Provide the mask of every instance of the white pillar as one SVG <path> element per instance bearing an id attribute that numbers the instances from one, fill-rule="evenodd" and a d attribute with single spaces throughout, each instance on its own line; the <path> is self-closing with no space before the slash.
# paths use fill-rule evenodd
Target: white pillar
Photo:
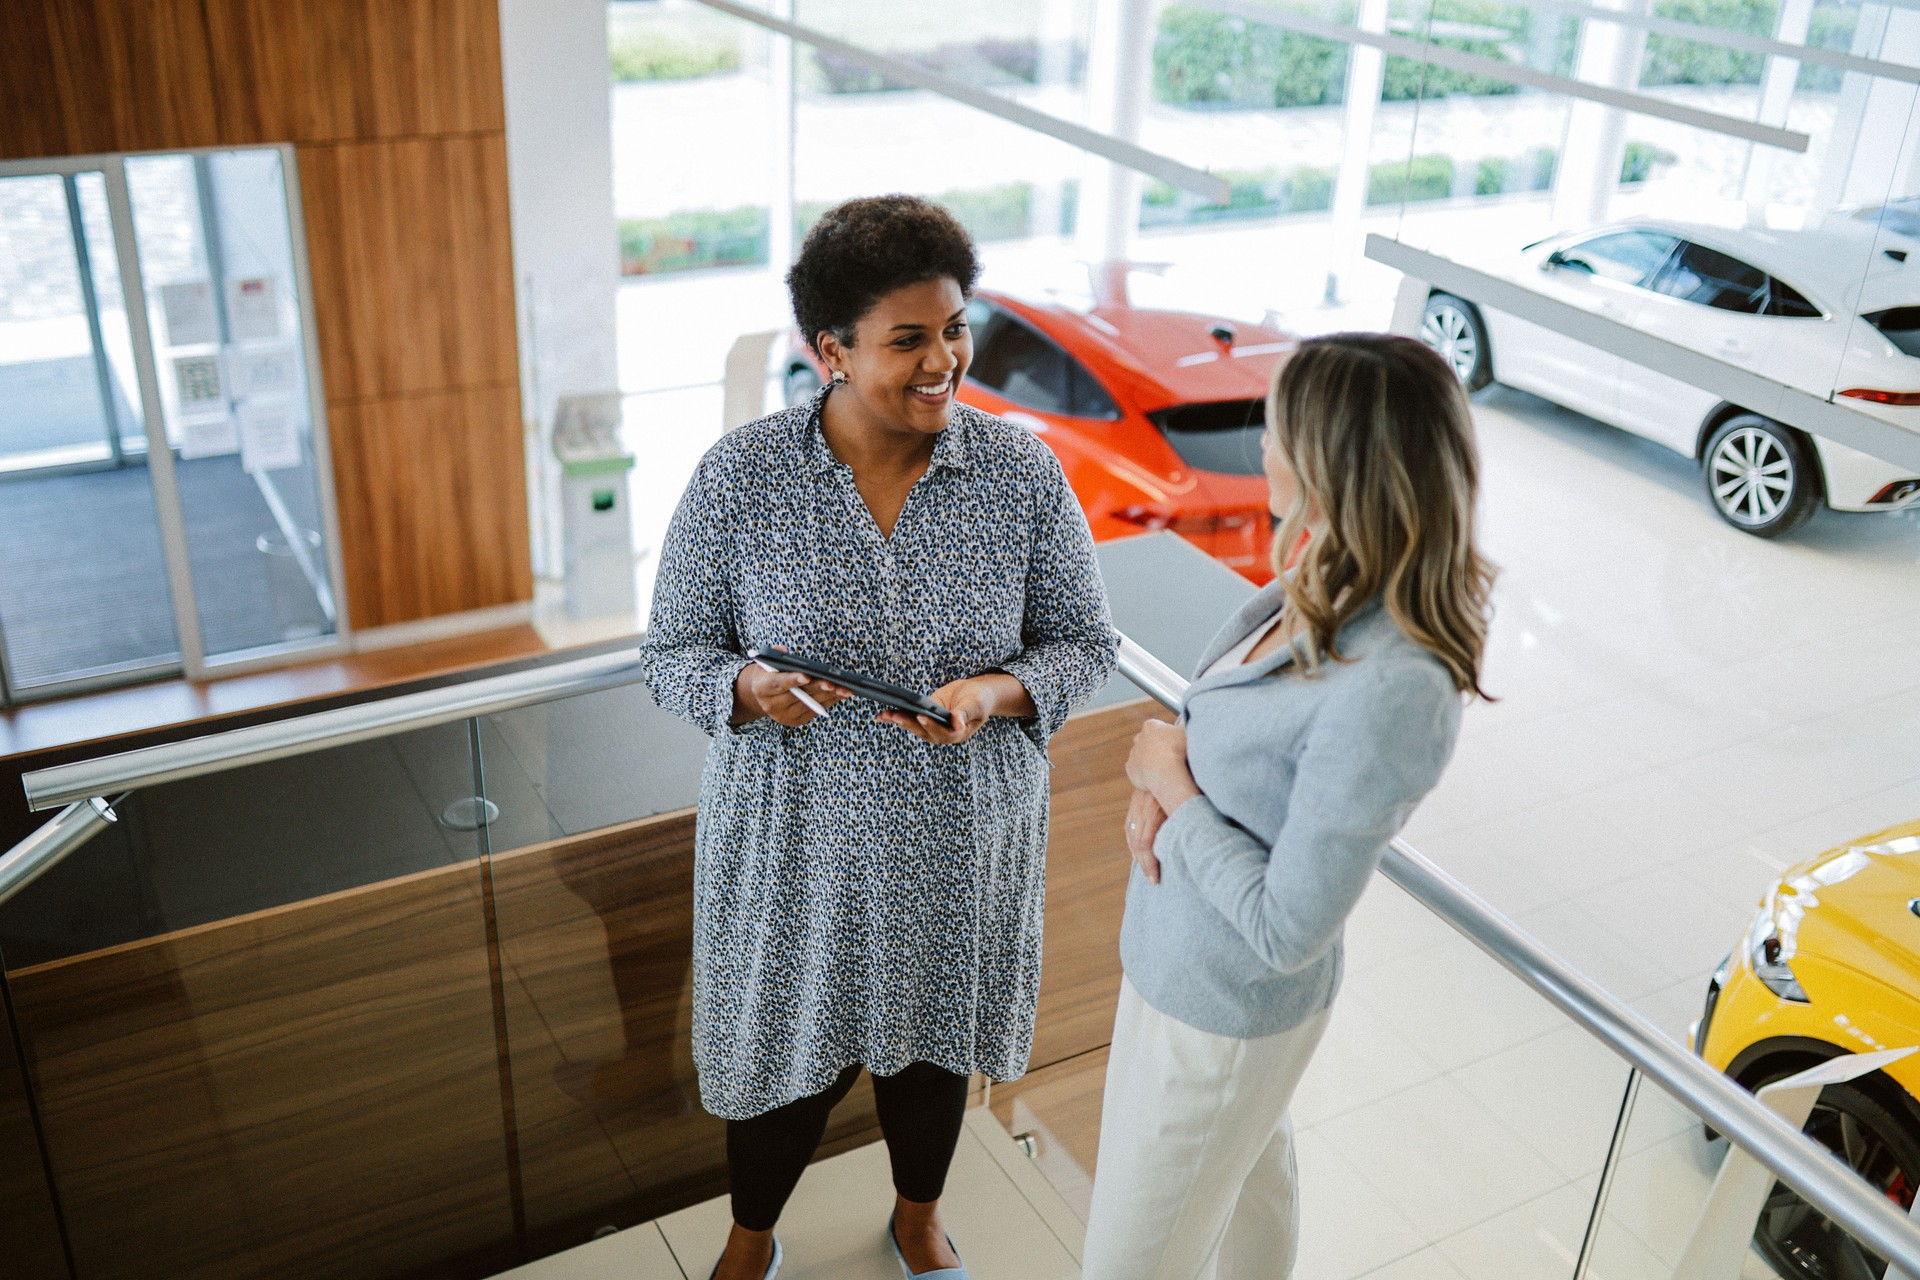
<path id="1" fill-rule="evenodd" d="M 1798 59 L 1770 55 L 1765 62 L 1757 122 L 1775 126 L 1785 126 L 1795 85 L 1801 65 Z M 1755 226 L 1766 225 L 1765 204 L 1777 149 L 1749 141 L 1746 171 L 1743 183 L 1743 198 L 1748 207 L 1748 221 Z M 1809 29 L 1814 0 L 1784 0 L 1778 15 L 1774 38 L 1784 43 L 1805 44 Z"/>
<path id="2" fill-rule="evenodd" d="M 1094 0 L 1088 71 L 1088 126 L 1123 141 L 1138 143 L 1152 87 L 1152 50 L 1155 32 L 1154 0 Z M 1136 171 L 1090 155 L 1083 171 L 1076 240 L 1080 255 L 1094 261 L 1115 261 L 1129 259 L 1137 227 L 1141 185 Z"/>
<path id="3" fill-rule="evenodd" d="M 1040 109 L 1059 115 L 1056 99 L 1071 84 L 1078 31 L 1079 5 L 1077 0 L 1043 0 L 1037 33 L 1038 59 L 1035 77 Z M 1064 193 L 1067 174 L 1055 180 L 1034 182 L 1028 232 L 1034 237 L 1054 237 L 1061 234 L 1065 211 Z"/>
<path id="4" fill-rule="evenodd" d="M 1816 188 L 1815 213 L 1836 207 L 1878 203 L 1892 197 L 1920 194 L 1920 109 L 1914 86 L 1847 71 Z M 1920 11 L 1870 3 L 1862 6 L 1852 49 L 1858 55 L 1920 66 Z"/>
<path id="5" fill-rule="evenodd" d="M 769 270 L 782 275 L 793 260 L 796 249 L 795 160 L 795 88 L 796 44 L 789 36 L 769 32 L 769 97 L 772 138 L 770 149 L 773 167 L 769 205 Z M 771 0 L 769 11 L 772 16 L 791 22 L 793 17 L 794 0 Z"/>
<path id="6" fill-rule="evenodd" d="M 562 395 L 610 392 L 618 389 L 616 298 L 619 277 L 618 236 L 614 208 L 610 81 L 606 0 L 499 0 L 511 238 L 515 274 L 534 567 L 543 577 L 560 575 L 559 471 L 548 444 L 555 408 Z"/>
<path id="7" fill-rule="evenodd" d="M 1573 228 L 1605 220 L 1618 180 L 1625 149 L 1626 112 L 1578 99 L 1572 103 L 1554 180 L 1553 220 L 1556 225 Z M 1646 36 L 1644 29 L 1585 18 L 1576 65 L 1576 78 L 1592 83 L 1627 90 L 1637 89 Z M 1594 0 L 1597 5 L 1635 15 L 1649 12 L 1650 0 Z"/>
<path id="8" fill-rule="evenodd" d="M 1354 44 L 1350 47 L 1344 98 L 1343 148 L 1334 187 L 1331 215 L 1331 242 L 1324 297 L 1327 306 L 1345 301 L 1345 289 L 1359 263 L 1362 240 L 1362 225 L 1371 170 L 1370 159 L 1374 123 L 1383 81 L 1384 53 L 1375 46 Z M 1356 24 L 1368 32 L 1385 33 L 1388 13 L 1387 0 L 1361 0 Z"/>

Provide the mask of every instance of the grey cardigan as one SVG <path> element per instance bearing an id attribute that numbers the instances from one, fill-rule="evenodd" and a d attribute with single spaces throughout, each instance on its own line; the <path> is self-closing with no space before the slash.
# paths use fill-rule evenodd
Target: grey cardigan
<path id="1" fill-rule="evenodd" d="M 1150 885 L 1136 867 L 1129 882 L 1120 944 L 1124 973 L 1150 1006 L 1195 1028 L 1218 1035 L 1251 1038 L 1290 1030 L 1329 1005 L 1341 979 L 1341 929 L 1391 838 L 1442 773 L 1456 737 L 1463 702 L 1443 664 L 1404 634 L 1377 600 L 1349 619 L 1335 643 L 1345 662 L 1323 659 L 1311 677 L 1296 668 L 1290 649 L 1195 679 L 1184 700 L 1189 765 L 1203 794 L 1179 806 L 1155 837 L 1162 882 Z M 1283 592 L 1277 582 L 1250 598 L 1214 637 L 1197 666 L 1200 673 L 1279 608 Z"/>

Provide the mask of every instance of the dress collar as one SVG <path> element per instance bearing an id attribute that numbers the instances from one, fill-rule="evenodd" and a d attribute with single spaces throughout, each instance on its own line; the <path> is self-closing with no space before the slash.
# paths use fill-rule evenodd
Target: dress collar
<path id="1" fill-rule="evenodd" d="M 800 445 L 806 469 L 809 473 L 817 475 L 841 464 L 825 441 L 822 426 L 822 409 L 832 386 L 830 382 L 817 392 L 806 408 Z M 964 469 L 970 465 L 970 425 L 962 406 L 956 403 L 951 413 L 948 427 L 940 433 L 928 469 Z"/>

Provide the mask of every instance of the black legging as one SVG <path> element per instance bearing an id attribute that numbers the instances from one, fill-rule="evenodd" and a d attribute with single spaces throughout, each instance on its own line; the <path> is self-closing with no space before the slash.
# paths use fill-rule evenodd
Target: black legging
<path id="1" fill-rule="evenodd" d="M 857 1064 L 848 1067 L 828 1089 L 747 1120 L 729 1120 L 726 1127 L 733 1219 L 745 1229 L 759 1231 L 772 1229 L 822 1138 L 829 1114 L 851 1089 L 862 1068 Z M 906 1200 L 923 1204 L 940 1198 L 962 1126 L 969 1079 L 929 1064 L 917 1061 L 893 1076 L 872 1076 L 877 1111 L 888 1148 L 895 1190 Z"/>

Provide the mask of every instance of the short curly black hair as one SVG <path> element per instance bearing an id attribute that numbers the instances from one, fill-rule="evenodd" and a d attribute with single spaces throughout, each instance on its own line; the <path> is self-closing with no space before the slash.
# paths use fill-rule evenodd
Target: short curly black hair
<path id="1" fill-rule="evenodd" d="M 904 193 L 851 199 L 827 211 L 807 234 L 787 278 L 795 319 L 808 345 L 817 353 L 820 334 L 830 332 L 843 344 L 852 345 L 855 326 L 882 296 L 898 288 L 944 277 L 953 278 L 965 296 L 970 298 L 981 269 L 970 236 L 951 212 L 933 201 Z"/>

